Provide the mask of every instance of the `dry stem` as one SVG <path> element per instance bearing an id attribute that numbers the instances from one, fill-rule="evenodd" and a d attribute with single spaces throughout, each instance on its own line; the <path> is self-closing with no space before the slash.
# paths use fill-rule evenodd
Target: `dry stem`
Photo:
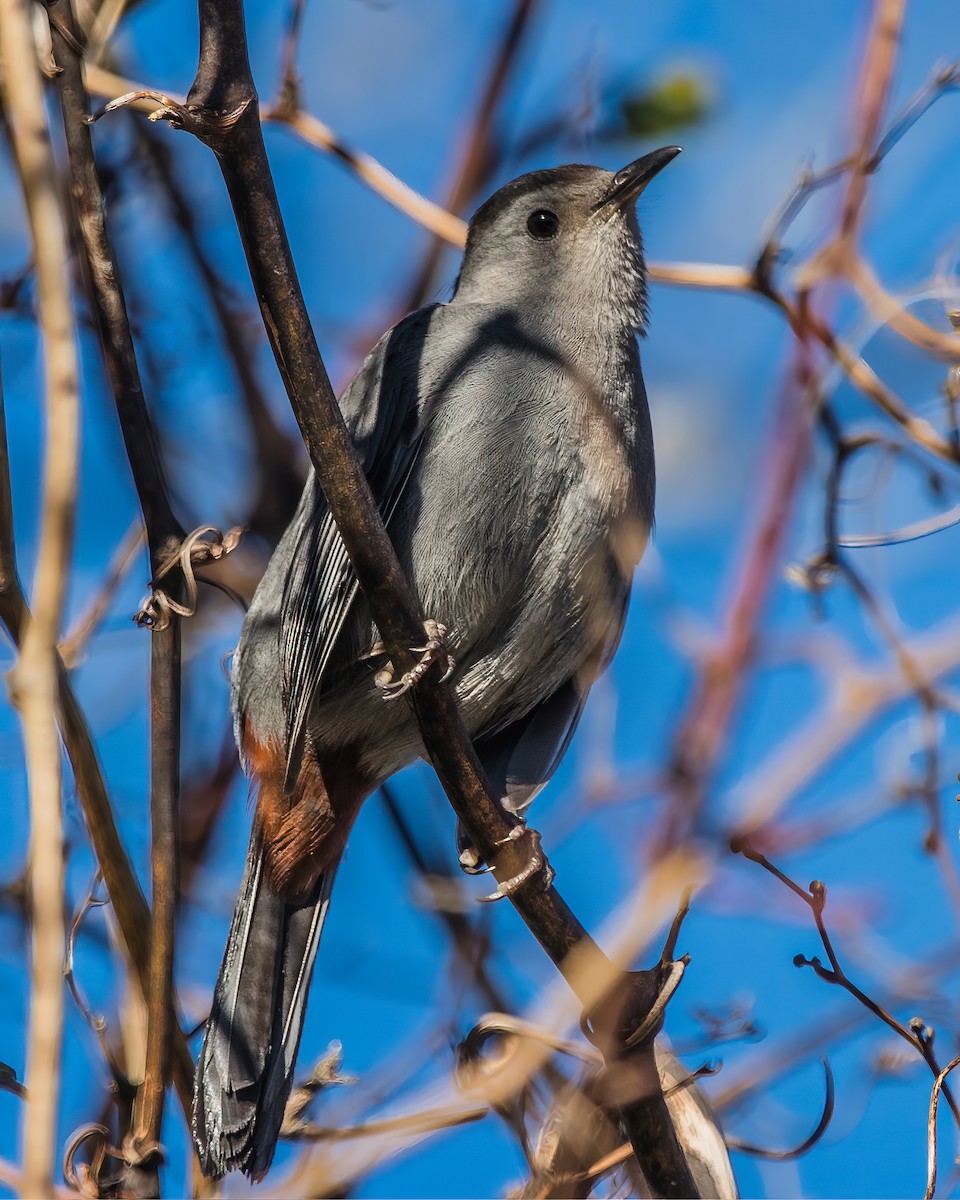
<path id="1" fill-rule="evenodd" d="M 11 689 L 21 715 L 29 779 L 31 822 L 30 864 L 33 948 L 27 1067 L 29 1098 L 23 1138 L 23 1195 L 42 1196 L 52 1192 L 64 1001 L 62 970 L 65 950 L 63 837 L 61 805 L 61 756 L 55 716 L 58 690 L 57 644 L 65 600 L 74 523 L 79 433 L 79 402 L 73 316 L 69 292 L 66 232 L 60 207 L 56 171 L 44 115 L 42 84 L 31 28 L 31 12 L 25 0 L 0 0 L 0 61 L 2 65 L 4 101 L 33 241 L 44 357 L 46 430 L 41 531 L 33 594 L 33 616 L 27 622 Z"/>

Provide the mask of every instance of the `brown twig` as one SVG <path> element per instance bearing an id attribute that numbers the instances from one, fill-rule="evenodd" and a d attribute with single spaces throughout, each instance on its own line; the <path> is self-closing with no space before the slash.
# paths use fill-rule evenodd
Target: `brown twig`
<path id="1" fill-rule="evenodd" d="M 669 816 L 668 843 L 673 845 L 698 819 L 703 792 L 721 751 L 754 646 L 755 632 L 767 597 L 792 508 L 793 499 L 806 463 L 820 381 L 806 339 L 797 344 L 779 409 L 766 484 L 758 508 L 760 516 L 738 576 L 719 646 L 707 656 L 693 695 L 675 738 L 669 783 L 676 803 Z"/>
<path id="2" fill-rule="evenodd" d="M 299 106 L 293 107 L 281 100 L 260 110 L 262 120 L 277 123 L 289 129 L 309 145 L 331 154 L 341 162 L 362 182 L 387 202 L 429 231 L 453 245 L 463 247 L 466 237 L 466 222 L 426 199 L 392 173 L 368 153 L 351 146 L 326 124 Z M 85 68 L 85 80 L 90 93 L 106 99 L 108 110 L 115 102 L 123 101 L 131 107 L 150 115 L 156 112 L 158 92 L 88 62 Z M 162 94 L 162 101 L 170 106 L 184 105 L 185 97 Z"/>
<path id="3" fill-rule="evenodd" d="M 464 914 L 450 907 L 438 906 L 433 909 L 446 928 L 456 952 L 470 974 L 470 981 L 478 990 L 488 1005 L 498 1010 L 505 1010 L 508 1006 L 505 994 L 490 974 L 482 954 L 478 954 L 478 948 L 483 949 L 475 923 Z M 404 849 L 422 880 L 434 880 L 441 872 L 428 857 L 420 840 L 412 832 L 397 801 L 392 785 L 386 782 L 380 789 L 386 811 Z"/>
<path id="4" fill-rule="evenodd" d="M 946 1081 L 950 1073 L 960 1065 L 960 1056 L 957 1056 L 937 1074 L 931 1093 L 928 1121 L 928 1173 L 925 1200 L 933 1200 L 936 1188 L 937 1170 L 937 1117 L 939 1098 L 944 1089 Z"/>
<path id="5" fill-rule="evenodd" d="M 869 177 L 873 169 L 879 135 L 895 65 L 906 5 L 905 0 L 875 0 L 870 31 L 856 94 L 858 98 L 857 137 L 851 172 L 840 218 L 838 243 L 852 249 L 862 221 Z"/>
<path id="6" fill-rule="evenodd" d="M 87 611 L 62 641 L 59 648 L 61 658 L 68 671 L 76 666 L 86 646 L 105 616 L 121 582 L 134 561 L 144 539 L 141 520 L 136 518 L 115 551 L 110 563 L 103 583 Z"/>
<path id="7" fill-rule="evenodd" d="M 912 98 L 891 125 L 880 141 L 875 154 L 868 164 L 868 169 L 875 169 L 888 152 L 935 102 L 948 91 L 957 90 L 960 85 L 960 64 L 955 62 L 935 68 L 930 77 Z"/>
<path id="8" fill-rule="evenodd" d="M 104 1055 L 112 1074 L 116 1077 L 119 1073 L 117 1064 L 105 1037 L 106 1029 L 106 1018 L 94 1013 L 81 992 L 76 976 L 74 959 L 76 939 L 83 921 L 88 911 L 106 904 L 108 901 L 98 896 L 97 891 L 102 879 L 101 873 L 98 869 L 82 905 L 74 917 L 69 930 L 63 967 L 63 975 L 81 1017 L 97 1037 Z"/>
<path id="9" fill-rule="evenodd" d="M 71 765 L 88 832 L 127 954 L 142 992 L 146 994 L 148 983 L 150 913 L 119 835 L 91 734 L 62 663 L 58 668 L 58 716 L 60 731 Z M 18 648 L 29 621 L 29 611 L 19 583 L 13 533 L 13 513 L 8 454 L 2 400 L 0 396 L 0 620 Z M 183 1110 L 188 1117 L 192 1109 L 193 1061 L 182 1032 L 176 1027 L 174 1037 L 174 1081 Z"/>
<path id="10" fill-rule="evenodd" d="M 190 253 L 217 322 L 237 380 L 250 428 L 251 442 L 256 458 L 259 475 L 257 492 L 241 524 L 273 545 L 277 543 L 293 515 L 303 487 L 305 471 L 300 443 L 277 424 L 259 380 L 252 357 L 252 340 L 247 313 L 239 311 L 202 238 L 196 205 L 192 204 L 174 168 L 169 147 L 150 125 L 135 120 L 132 125 L 148 160 L 166 196 L 172 218 Z"/>
<path id="11" fill-rule="evenodd" d="M 131 1128 L 122 1146 L 127 1168 L 124 1174 L 124 1192 L 137 1196 L 159 1196 L 159 1169 L 163 1159 L 161 1138 L 165 1093 L 170 1071 L 171 1034 L 175 1023 L 173 1003 L 173 964 L 178 876 L 177 833 L 177 805 L 179 790 L 180 726 L 180 622 L 175 617 L 165 629 L 151 636 L 151 852 L 153 901 L 148 985 L 144 994 L 147 1005 L 146 1057 L 143 1081 L 138 1089 Z"/>
<path id="12" fill-rule="evenodd" d="M 936 1078 L 941 1070 L 933 1049 L 934 1031 L 918 1018 L 912 1018 L 908 1027 L 898 1020 L 881 1004 L 868 995 L 852 981 L 841 966 L 825 923 L 824 914 L 827 892 L 826 885 L 815 879 L 808 890 L 801 887 L 744 838 L 740 838 L 731 843 L 731 849 L 761 866 L 777 878 L 809 907 L 829 962 L 829 967 L 825 966 L 817 956 L 809 959 L 800 953 L 794 957 L 794 965 L 798 967 L 810 966 L 818 977 L 849 992 L 861 1005 L 901 1037 L 918 1053 Z M 941 1085 L 959 1127 L 960 1125 L 960 1108 L 945 1085 Z"/>
<path id="13" fill-rule="evenodd" d="M 872 1016 L 865 1008 L 843 1005 L 827 1018 L 821 1012 L 801 1027 L 774 1041 L 769 1042 L 742 1063 L 727 1069 L 723 1086 L 711 1097 L 714 1106 L 720 1113 L 737 1108 L 758 1094 L 773 1081 L 782 1079 L 807 1059 L 835 1041 L 852 1038 Z M 956 946 L 952 942 L 939 945 L 920 959 L 910 961 L 899 969 L 896 977 L 880 991 L 880 1002 L 888 1010 L 902 1004 L 928 1002 L 933 995 L 932 986 L 957 968 L 958 962 Z"/>
<path id="14" fill-rule="evenodd" d="M 58 89 L 72 180 L 72 193 L 84 252 L 92 307 L 145 526 L 154 578 L 163 572 L 184 533 L 172 510 L 153 426 L 148 414 L 114 254 L 105 225 L 104 206 L 92 148 L 78 40 L 70 0 L 54 0 L 49 7 L 53 51 L 60 70 Z M 124 1187 L 135 1195 L 159 1195 L 160 1144 L 165 1090 L 170 1075 L 172 1031 L 176 1024 L 173 1014 L 173 951 L 177 881 L 176 834 L 180 771 L 180 625 L 176 614 L 163 623 L 158 622 L 151 641 L 151 753 L 152 909 L 148 978 L 145 990 L 148 1018 L 146 1072 L 134 1106 L 133 1127 L 123 1142 L 128 1164 Z M 175 614 L 183 585 L 177 573 L 166 586 L 170 607 Z"/>
<path id="15" fill-rule="evenodd" d="M 0 5 L 0 61 L 3 79 L 3 100 L 34 247 L 44 359 L 46 431 L 40 542 L 33 592 L 33 616 L 26 619 L 11 688 L 22 721 L 29 780 L 31 824 L 30 864 L 32 935 L 31 996 L 27 1056 L 29 1096 L 23 1136 L 23 1194 L 37 1196 L 51 1194 L 64 1010 L 62 967 L 65 946 L 63 837 L 61 807 L 61 756 L 56 721 L 58 682 L 57 644 L 65 600 L 75 514 L 79 432 L 79 398 L 74 326 L 69 290 L 66 234 L 59 199 L 55 165 L 44 112 L 41 76 L 32 34 L 30 8 L 21 0 L 1 0 Z"/>
<path id="16" fill-rule="evenodd" d="M 930 826 L 925 841 L 926 850 L 937 857 L 956 907 L 960 912 L 960 884 L 951 855 L 942 853 L 942 818 L 938 793 L 939 769 L 939 751 L 936 733 L 936 717 L 942 705 L 940 697 L 903 640 L 895 630 L 893 622 L 863 577 L 840 547 L 838 528 L 843 473 L 852 456 L 872 439 L 846 439 L 831 407 L 825 404 L 821 410 L 821 424 L 833 446 L 834 456 L 826 487 L 824 510 L 824 528 L 825 548 L 815 561 L 815 570 L 827 566 L 842 576 L 857 598 L 861 607 L 890 649 L 910 687 L 914 690 L 922 711 L 925 734 L 925 776 L 920 792 L 930 813 Z"/>

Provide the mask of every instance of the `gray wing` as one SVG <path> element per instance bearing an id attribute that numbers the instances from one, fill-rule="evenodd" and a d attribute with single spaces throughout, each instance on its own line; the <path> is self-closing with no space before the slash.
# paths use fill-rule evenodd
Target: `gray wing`
<path id="1" fill-rule="evenodd" d="M 475 747 L 493 788 L 506 808 L 520 816 L 550 779 L 564 756 L 576 730 L 592 683 L 604 672 L 612 659 L 622 635 L 629 593 L 624 591 L 622 601 L 611 615 L 609 626 L 604 630 L 602 639 L 581 669 L 523 717 L 500 730 L 477 738 Z"/>
<path id="2" fill-rule="evenodd" d="M 521 816 L 540 790 L 546 785 L 566 752 L 578 724 L 586 698 L 586 690 L 581 690 L 574 680 L 569 680 L 525 716 L 494 735 L 476 741 L 476 750 L 494 791 L 506 808 Z"/>
<path id="3" fill-rule="evenodd" d="M 359 596 L 359 585 L 319 484 L 311 473 L 295 522 L 299 525 L 280 606 L 279 637 L 287 754 L 286 780 L 289 787 L 299 770 L 309 713 L 325 672 L 340 645 Z M 434 305 L 410 315 L 385 335 L 367 358 L 341 398 L 341 408 L 381 515 L 388 526 L 415 464 L 423 436 L 426 414 L 418 383 L 421 353 L 433 312 L 440 306 Z"/>

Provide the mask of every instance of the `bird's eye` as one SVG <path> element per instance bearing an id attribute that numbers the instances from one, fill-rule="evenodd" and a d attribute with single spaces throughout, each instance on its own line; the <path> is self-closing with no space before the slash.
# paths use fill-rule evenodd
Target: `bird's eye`
<path id="1" fill-rule="evenodd" d="M 556 214 L 549 210 L 539 209 L 531 213 L 527 222 L 527 229 L 531 236 L 538 239 L 548 239 L 553 237 L 557 234 L 559 227 L 559 220 Z"/>

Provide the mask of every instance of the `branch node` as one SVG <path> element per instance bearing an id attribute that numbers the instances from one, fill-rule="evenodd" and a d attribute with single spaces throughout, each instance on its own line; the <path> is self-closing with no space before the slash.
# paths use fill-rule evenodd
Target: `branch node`
<path id="1" fill-rule="evenodd" d="M 232 109 L 221 111 L 201 105 L 177 102 L 161 92 L 150 89 L 144 89 L 126 93 L 107 103 L 86 119 L 89 124 L 95 123 L 108 113 L 147 100 L 155 101 L 159 106 L 147 115 L 150 122 L 165 121 L 174 128 L 186 131 L 214 149 L 224 135 L 234 128 L 243 115 L 254 103 L 254 97 L 247 97 Z"/>

